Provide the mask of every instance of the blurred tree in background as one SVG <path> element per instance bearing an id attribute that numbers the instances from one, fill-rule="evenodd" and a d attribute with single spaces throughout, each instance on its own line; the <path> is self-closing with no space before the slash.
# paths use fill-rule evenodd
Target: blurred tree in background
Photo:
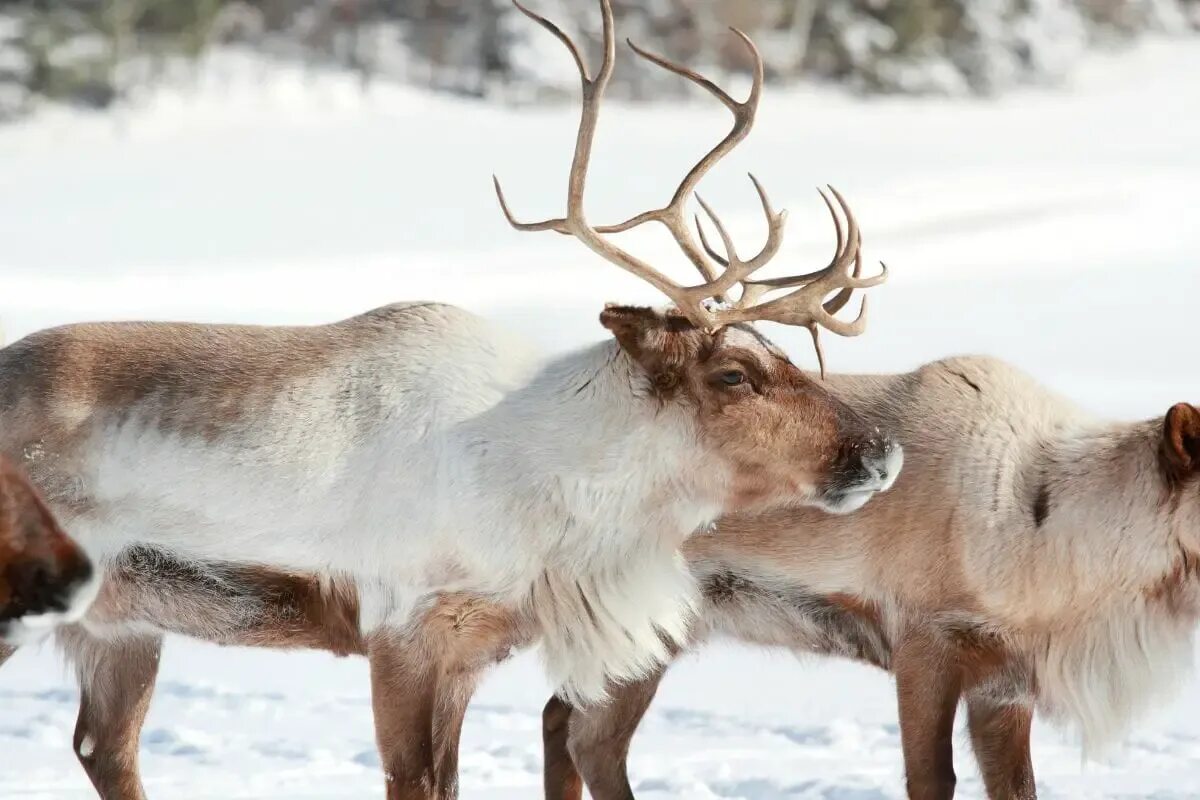
<path id="1" fill-rule="evenodd" d="M 526 21 L 507 0 L 0 0 L 0 119 L 26 113 L 42 101 L 104 108 L 149 85 L 196 70 L 209 54 L 226 49 L 248 50 L 267 58 L 355 72 L 363 82 L 385 80 L 426 86 L 434 90 L 519 104 L 570 95 L 576 86 L 553 39 Z M 764 54 L 769 80 L 780 84 L 805 78 L 842 82 L 857 91 L 876 93 L 994 94 L 1017 84 L 1060 80 L 1089 48 L 1111 46 L 1150 32 L 1182 34 L 1200 30 L 1200 0 L 613 0 L 622 33 L 671 58 L 720 74 L 746 71 L 749 60 L 738 42 L 723 32 L 731 24 L 751 34 Z M 634 99 L 690 91 L 686 83 L 654 68 L 622 48 L 612 93 Z M 594 0 L 529 0 L 536 8 L 581 38 L 593 57 L 598 57 L 599 19 Z"/>

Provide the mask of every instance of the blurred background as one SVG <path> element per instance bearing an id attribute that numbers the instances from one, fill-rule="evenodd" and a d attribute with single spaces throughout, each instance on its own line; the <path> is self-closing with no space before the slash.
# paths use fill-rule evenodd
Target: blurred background
<path id="1" fill-rule="evenodd" d="M 7 0 L 0 7 L 0 116 L 20 116 L 47 101 L 100 109 L 135 98 L 148 87 L 198 69 L 210 53 L 234 48 L 270 59 L 350 71 L 365 85 L 381 80 L 511 104 L 561 100 L 565 76 L 547 68 L 542 39 L 505 0 Z M 616 0 L 613 8 L 623 33 L 673 59 L 725 73 L 746 70 L 749 62 L 745 50 L 717 34 L 730 25 L 749 33 L 763 52 L 769 80 L 780 86 L 808 80 L 835 82 L 861 93 L 995 95 L 1022 83 L 1055 82 L 1069 75 L 1086 51 L 1127 46 L 1152 33 L 1182 35 L 1200 27 L 1200 0 L 728 0 Z M 625 58 L 612 87 L 615 96 L 642 100 L 680 93 L 683 85 L 642 62 Z M 546 0 L 536 6 L 596 50 L 599 33 L 595 10 L 583 0 Z"/>
<path id="2" fill-rule="evenodd" d="M 600 338 L 596 315 L 605 301 L 661 303 L 654 291 L 562 236 L 513 232 L 500 215 L 490 181 L 497 172 L 516 215 L 529 219 L 561 215 L 578 114 L 578 81 L 571 59 L 553 38 L 500 0 L 194 0 L 0 1 L 0 318 L 9 341 L 39 328 L 87 319 L 179 319 L 277 324 L 327 322 L 396 300 L 449 300 L 514 327 L 551 352 Z M 784 245 L 768 272 L 804 272 L 828 261 L 834 233 L 813 187 L 831 182 L 847 196 L 863 228 L 867 258 L 887 261 L 892 280 L 872 292 L 870 331 L 858 340 L 825 339 L 831 370 L 900 371 L 944 355 L 978 351 L 1006 358 L 1098 415 L 1149 419 L 1179 400 L 1200 401 L 1194 347 L 1200 279 L 1200 0 L 616 0 L 618 34 L 698 69 L 741 98 L 748 86 L 746 53 L 726 26 L 744 28 L 763 51 L 769 80 L 753 132 L 701 185 L 746 254 L 759 248 L 765 229 L 748 170 L 790 214 Z M 890 681 L 863 668 L 720 644 L 684 660 L 669 676 L 634 748 L 632 766 L 639 797 L 860 800 L 903 798 L 899 740 Z M 312 654 L 276 654 L 170 641 L 142 749 L 151 797 L 327 798 L 371 796 L 378 788 L 364 663 Z M 686 170 L 729 130 L 730 114 L 710 97 L 632 55 L 624 44 L 601 117 L 587 193 L 589 220 L 608 223 L 665 203 Z M 1200 798 L 1200 682 L 1190 677 L 1179 700 L 1136 729 L 1126 745 L 1085 766 L 1069 734 L 1037 726 L 1034 756 L 1044 798 Z M 0 796 L 54 800 L 92 796 L 70 750 L 77 695 L 52 647 L 22 651 L 0 673 Z M 540 784 L 540 708 L 548 693 L 533 655 L 522 655 L 488 679 L 466 723 L 463 798 L 530 798 Z M 565 25 L 595 58 L 600 14 L 593 0 L 528 0 L 532 8 Z M 684 281 L 690 268 L 661 230 L 638 230 L 620 242 Z M 964 733 L 956 736 L 960 797 L 982 797 Z M 763 326 L 800 364 L 815 366 L 806 333 Z"/>

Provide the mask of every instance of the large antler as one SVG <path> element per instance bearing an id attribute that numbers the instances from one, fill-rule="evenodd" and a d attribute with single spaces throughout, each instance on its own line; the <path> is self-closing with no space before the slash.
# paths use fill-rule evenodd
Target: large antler
<path id="1" fill-rule="evenodd" d="M 822 193 L 834 220 L 838 243 L 833 260 L 824 269 L 805 274 L 757 281 L 749 279 L 775 256 L 781 244 L 786 211 L 775 212 L 760 182 L 750 174 L 768 224 L 767 239 L 761 250 L 748 260 L 740 257 L 717 214 L 696 194 L 697 200 L 714 225 L 727 255 L 718 255 L 701 234 L 698 246 L 686 222 L 686 206 L 703 176 L 749 134 L 758 107 L 764 78 L 762 59 L 750 38 L 737 29 L 730 29 L 746 44 L 754 63 L 753 83 L 747 100 L 739 102 L 702 75 L 628 43 L 636 54 L 669 71 L 689 79 L 713 95 L 733 113 L 735 123 L 729 133 L 688 172 L 666 205 L 634 216 L 619 224 L 593 227 L 585 219 L 583 195 L 601 99 L 616 63 L 613 15 L 609 0 L 602 0 L 604 57 L 599 71 L 593 79 L 576 44 L 558 26 L 513 0 L 517 9 L 549 31 L 567 47 L 575 62 L 582 80 L 582 111 L 568 183 L 567 213 L 564 217 L 525 223 L 516 220 L 509 209 L 499 182 L 494 176 L 495 188 L 504 216 L 515 229 L 525 231 L 552 230 L 575 237 L 605 259 L 660 289 L 695 325 L 713 329 L 730 323 L 766 320 L 809 328 L 824 366 L 817 336 L 818 325 L 842 336 L 856 336 L 865 329 L 866 301 L 855 321 L 847 322 L 834 317 L 855 289 L 877 286 L 887 278 L 886 266 L 878 276 L 861 278 L 861 237 L 854 217 L 842 196 L 829 187 L 846 218 L 847 228 L 845 238 L 832 202 Z M 653 221 L 666 227 L 687 258 L 705 279 L 696 286 L 681 286 L 644 261 L 603 238 L 602 234 L 619 233 Z M 734 285 L 741 285 L 741 295 L 732 306 L 722 302 Z M 771 298 L 772 293 L 791 290 Z"/>

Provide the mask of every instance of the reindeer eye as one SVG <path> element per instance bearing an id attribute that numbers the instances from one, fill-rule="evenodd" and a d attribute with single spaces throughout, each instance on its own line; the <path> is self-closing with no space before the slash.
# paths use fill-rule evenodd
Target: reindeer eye
<path id="1" fill-rule="evenodd" d="M 743 372 L 736 370 L 731 370 L 721 373 L 719 377 L 722 383 L 728 386 L 735 386 L 743 384 L 746 380 L 746 376 Z"/>

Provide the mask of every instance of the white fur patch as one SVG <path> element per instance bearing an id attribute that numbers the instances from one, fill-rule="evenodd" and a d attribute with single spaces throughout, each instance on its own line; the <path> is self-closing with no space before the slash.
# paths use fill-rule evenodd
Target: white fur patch
<path id="1" fill-rule="evenodd" d="M 1133 722 L 1173 695 L 1192 670 L 1194 649 L 1192 628 L 1189 624 L 1141 609 L 1111 614 L 1081 629 L 1052 636 L 1041 649 L 1037 667 L 1039 707 L 1054 719 L 1079 735 L 1085 758 L 1101 755 L 1126 736 Z"/>
<path id="2" fill-rule="evenodd" d="M 609 681 L 626 682 L 641 679 L 672 658 L 671 648 L 685 647 L 699 603 L 698 587 L 681 555 L 677 553 L 646 553 L 634 562 L 577 578 L 573 583 L 549 574 L 534 588 L 530 608 L 542 631 L 541 651 L 548 675 L 563 698 L 579 706 L 606 700 Z"/>
<path id="3" fill-rule="evenodd" d="M 83 758 L 89 758 L 95 753 L 95 742 L 91 735 L 85 735 L 79 744 L 78 751 L 79 756 Z"/>

